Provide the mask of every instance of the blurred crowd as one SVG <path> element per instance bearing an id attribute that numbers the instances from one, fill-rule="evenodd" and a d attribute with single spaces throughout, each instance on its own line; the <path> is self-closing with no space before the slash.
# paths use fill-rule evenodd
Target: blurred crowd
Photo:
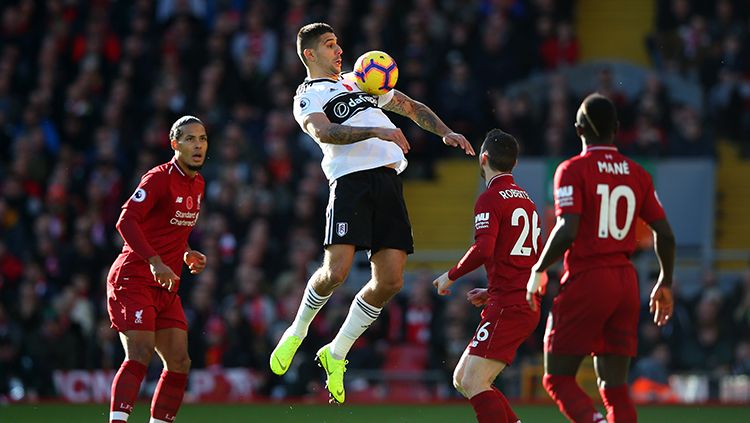
<path id="1" fill-rule="evenodd" d="M 334 26 L 344 51 L 345 69 L 366 49 L 388 50 L 398 61 L 401 75 L 397 88 L 432 107 L 454 129 L 477 141 L 487 129 L 497 125 L 518 135 L 526 155 L 564 155 L 580 150 L 571 125 L 577 103 L 558 70 L 578 63 L 579 49 L 573 25 L 574 1 L 534 0 L 292 1 L 282 2 L 226 0 L 11 0 L 0 4 L 0 399 L 20 382 L 30 397 L 55 395 L 50 373 L 55 369 L 117 369 L 124 355 L 116 332 L 110 328 L 105 306 L 105 275 L 123 242 L 113 227 L 122 204 L 148 169 L 169 159 L 168 129 L 174 120 L 185 113 L 200 117 L 207 125 L 210 150 L 205 168 L 206 202 L 189 244 L 208 255 L 209 267 L 197 277 L 184 273 L 181 294 L 190 326 L 190 353 L 194 368 L 249 366 L 260 374 L 262 396 L 306 395 L 320 380 L 308 357 L 332 335 L 345 316 L 354 290 L 338 292 L 321 312 L 289 377 L 272 378 L 266 364 L 270 350 L 297 309 L 306 281 L 320 259 L 324 209 L 329 191 L 320 167 L 321 151 L 298 127 L 291 114 L 292 95 L 306 73 L 293 48 L 297 30 L 306 23 L 322 20 Z M 429 271 L 410 274 L 407 291 L 398 296 L 352 351 L 350 368 L 435 370 L 437 383 L 450 393 L 450 372 L 475 329 L 479 314 L 459 294 L 447 300 L 433 296 Z M 705 115 L 671 104 L 659 77 L 652 77 L 637 99 L 619 95 L 607 70 L 600 74 L 598 89 L 613 96 L 623 113 L 622 145 L 626 151 L 649 155 L 711 155 L 711 136 L 704 129 Z M 715 360 L 666 358 L 665 370 L 748 371 L 750 346 L 725 338 L 723 315 L 733 315 L 747 334 L 750 286 L 746 277 L 737 303 L 701 298 L 683 309 L 688 319 L 671 336 L 645 325 L 644 356 L 659 362 L 669 342 L 690 342 L 697 353 L 714 354 Z M 451 152 L 435 137 L 395 117 L 412 145 L 406 177 L 430 178 L 433 161 Z M 711 100 L 727 108 L 744 99 L 742 76 L 747 66 L 739 56 L 732 62 L 718 60 L 715 79 L 699 77 Z M 548 73 L 553 86 L 545 103 L 536 105 L 526 96 L 505 96 L 506 87 L 534 73 Z M 725 39 L 745 40 L 746 26 L 737 20 L 737 32 L 714 34 L 713 11 L 703 18 L 711 58 L 732 46 Z M 695 10 L 679 16 L 672 7 L 660 10 L 659 33 L 654 39 L 691 30 Z M 656 68 L 685 72 L 703 68 L 701 60 L 666 57 L 655 40 Z M 522 347 L 518 361 L 536 360 L 541 349 L 541 330 Z M 715 353 L 712 342 L 728 343 L 724 354 Z M 393 350 L 415 358 L 404 364 Z M 691 37 L 680 35 L 686 51 Z"/>
<path id="2" fill-rule="evenodd" d="M 706 118 L 714 123 L 715 135 L 740 142 L 744 155 L 750 156 L 750 5 L 746 2 L 734 0 L 699 1 L 695 0 L 657 0 L 655 30 L 647 42 L 653 65 L 658 71 L 676 73 L 685 76 L 701 85 L 706 96 L 705 107 L 707 111 Z M 682 136 L 689 142 L 691 132 L 700 132 L 700 128 L 687 127 Z"/>

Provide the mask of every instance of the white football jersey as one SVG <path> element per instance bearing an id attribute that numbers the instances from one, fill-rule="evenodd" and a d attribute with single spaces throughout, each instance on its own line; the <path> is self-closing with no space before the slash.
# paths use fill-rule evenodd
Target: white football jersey
<path id="1" fill-rule="evenodd" d="M 336 81 L 327 78 L 307 79 L 298 87 L 294 100 L 293 111 L 295 119 L 305 132 L 303 125 L 303 118 L 310 113 L 324 113 L 332 123 L 357 127 L 374 127 L 397 128 L 380 108 L 393 99 L 393 90 L 381 96 L 374 96 L 361 91 L 350 78 L 343 76 Z M 322 150 L 324 154 L 321 166 L 329 182 L 349 173 L 385 166 L 393 166 L 399 174 L 407 167 L 407 161 L 400 147 L 394 143 L 376 138 L 371 138 L 345 145 L 339 145 L 323 143 L 309 133 Z"/>

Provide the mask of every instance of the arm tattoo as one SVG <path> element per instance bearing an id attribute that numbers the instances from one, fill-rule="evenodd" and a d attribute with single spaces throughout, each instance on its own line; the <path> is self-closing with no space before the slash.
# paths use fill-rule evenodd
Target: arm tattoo
<path id="1" fill-rule="evenodd" d="M 382 107 L 386 110 L 408 117 L 423 129 L 440 136 L 447 134 L 450 130 L 434 112 L 427 106 L 420 102 L 414 100 L 399 91 L 395 91 L 392 100 Z"/>
<path id="2" fill-rule="evenodd" d="M 342 145 L 351 144 L 369 138 L 373 137 L 373 128 L 367 127 L 356 127 L 345 125 L 335 124 L 331 124 L 328 130 L 327 136 L 323 142 L 330 144 Z"/>

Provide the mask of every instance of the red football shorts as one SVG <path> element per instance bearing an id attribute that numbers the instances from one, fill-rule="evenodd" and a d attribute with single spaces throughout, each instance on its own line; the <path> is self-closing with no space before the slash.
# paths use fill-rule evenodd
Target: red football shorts
<path id="1" fill-rule="evenodd" d="M 518 348 L 531 334 L 537 326 L 540 316 L 539 311 L 532 311 L 528 304 L 506 306 L 502 307 L 495 305 L 490 301 L 482 311 L 482 319 L 468 347 L 468 354 L 485 358 L 497 360 L 509 365 L 514 359 Z"/>
<path id="2" fill-rule="evenodd" d="M 187 330 L 187 323 L 183 308 L 178 294 L 159 287 L 143 285 L 122 285 L 114 286 L 108 282 L 107 287 L 107 305 L 112 327 L 121 332 L 132 330 L 153 331 L 170 328 L 176 328 Z"/>
<path id="3" fill-rule="evenodd" d="M 546 352 L 569 355 L 610 354 L 635 357 L 637 350 L 637 334 L 640 304 L 638 280 L 635 270 L 632 266 L 621 266 L 609 268 L 598 268 L 587 270 L 572 276 L 562 285 L 558 295 L 554 300 L 551 312 L 548 317 L 544 340 Z"/>

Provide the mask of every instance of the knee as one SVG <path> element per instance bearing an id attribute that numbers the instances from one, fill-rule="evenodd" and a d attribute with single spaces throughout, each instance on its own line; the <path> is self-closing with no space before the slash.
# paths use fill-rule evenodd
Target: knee
<path id="1" fill-rule="evenodd" d="M 147 366 L 150 362 L 153 355 L 154 350 L 154 346 L 150 344 L 146 343 L 132 343 L 128 345 L 127 357 L 126 359 L 130 360 L 134 360 L 139 362 Z"/>
<path id="2" fill-rule="evenodd" d="M 453 385 L 456 390 L 464 396 L 466 396 L 461 383 L 462 381 L 462 373 L 463 373 L 459 366 L 457 367 L 453 374 Z"/>
<path id="3" fill-rule="evenodd" d="M 391 296 L 392 296 L 400 292 L 403 286 L 403 277 L 400 275 L 392 275 L 387 277 L 378 279 L 377 282 L 377 286 L 380 291 Z"/>
<path id="4" fill-rule="evenodd" d="M 479 375 L 472 375 L 465 372 L 459 375 L 454 375 L 454 387 L 467 398 L 470 398 L 484 391 L 491 389 L 491 384 Z"/>
<path id="5" fill-rule="evenodd" d="M 321 269 L 323 276 L 322 281 L 328 289 L 332 290 L 342 285 L 346 279 L 348 275 L 349 269 L 342 266 L 332 266 L 325 268 Z"/>
<path id="6" fill-rule="evenodd" d="M 186 351 L 184 354 L 179 354 L 169 358 L 169 359 L 165 364 L 168 371 L 182 373 L 188 373 L 191 366 L 191 360 Z"/>

